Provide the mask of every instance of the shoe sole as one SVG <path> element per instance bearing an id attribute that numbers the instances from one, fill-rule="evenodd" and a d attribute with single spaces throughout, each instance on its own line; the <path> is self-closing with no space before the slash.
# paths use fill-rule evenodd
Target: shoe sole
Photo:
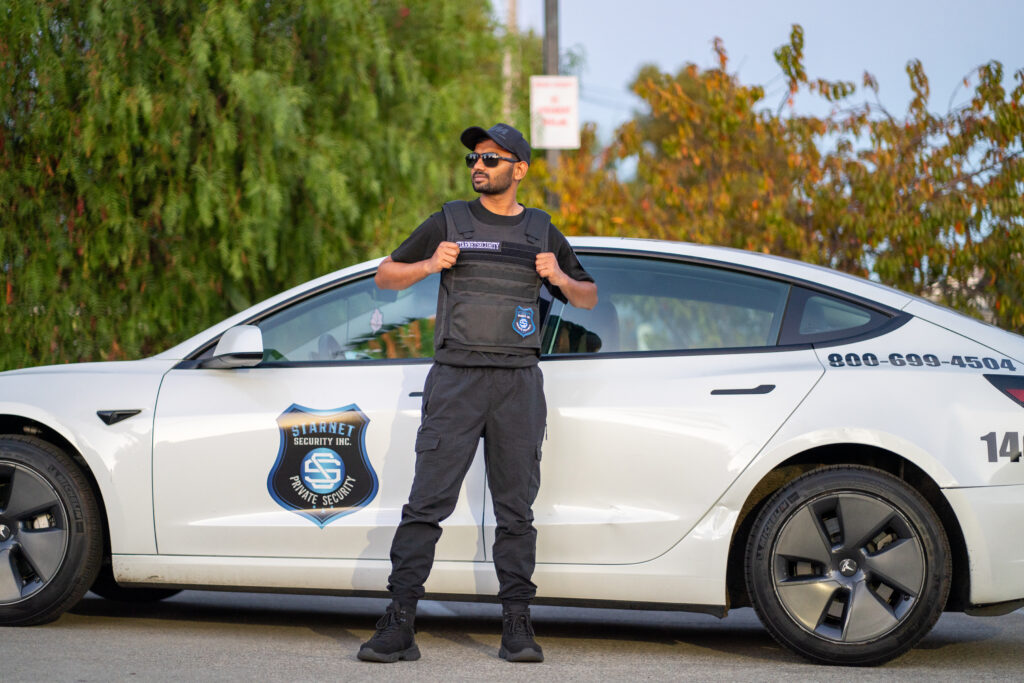
<path id="1" fill-rule="evenodd" d="M 414 661 L 420 659 L 421 655 L 416 644 L 405 650 L 389 653 L 380 653 L 368 648 L 361 648 L 357 655 L 358 659 L 365 661 L 383 663 L 392 663 L 399 660 Z"/>
<path id="2" fill-rule="evenodd" d="M 502 646 L 499 651 L 499 657 L 510 662 L 543 662 L 543 653 L 537 650 L 530 648 L 526 648 L 515 653 L 510 652 Z"/>

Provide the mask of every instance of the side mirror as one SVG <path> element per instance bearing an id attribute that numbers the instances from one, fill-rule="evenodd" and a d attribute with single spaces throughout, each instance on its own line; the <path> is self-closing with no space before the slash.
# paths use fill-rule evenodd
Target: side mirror
<path id="1" fill-rule="evenodd" d="M 201 364 L 203 368 L 220 369 L 251 367 L 256 365 L 263 360 L 263 343 L 261 330 L 253 325 L 240 325 L 228 329 L 221 337 L 215 349 L 213 356 Z"/>

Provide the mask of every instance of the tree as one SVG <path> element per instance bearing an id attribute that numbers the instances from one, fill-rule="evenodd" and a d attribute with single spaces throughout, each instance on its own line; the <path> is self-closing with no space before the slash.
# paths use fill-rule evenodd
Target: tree
<path id="1" fill-rule="evenodd" d="M 409 4 L 396 0 L 249 0 L 63 1 L 10 0 L 0 12 L 0 256 L 4 282 L 0 305 L 6 342 L 0 349 L 0 368 L 52 362 L 140 357 L 157 351 L 270 294 L 315 276 L 385 252 L 456 189 L 452 162 L 461 156 L 456 134 L 468 121 L 490 121 L 500 102 L 500 50 L 488 6 L 464 0 Z"/>
<path id="2" fill-rule="evenodd" d="M 716 67 L 702 70 L 690 63 L 673 76 L 645 66 L 631 85 L 650 111 L 618 128 L 608 149 L 599 150 L 589 130 L 578 153 L 563 154 L 557 178 L 551 180 L 542 166 L 536 173 L 552 184 L 562 203 L 554 219 L 570 233 L 624 235 L 678 239 L 759 250 L 819 263 L 934 298 L 975 315 L 986 316 L 1008 329 L 1024 332 L 1024 225 L 1024 110 L 1024 70 L 1015 73 L 1016 87 L 1008 93 L 1002 86 L 1003 68 L 997 61 L 981 66 L 972 76 L 976 84 L 969 102 L 940 116 L 928 110 L 928 81 L 918 61 L 907 65 L 913 97 L 904 116 L 896 117 L 874 102 L 853 102 L 858 92 L 877 92 L 876 80 L 865 72 L 860 90 L 852 83 L 809 79 L 802 63 L 803 31 L 794 25 L 790 40 L 774 54 L 789 84 L 788 99 L 776 112 L 764 101 L 763 87 L 742 85 L 728 70 L 728 58 L 720 41 L 715 41 Z M 792 113 L 792 97 L 803 90 L 823 98 L 834 108 L 828 117 L 803 116 Z M 620 177 L 617 168 L 625 160 L 636 169 L 632 177 Z"/>

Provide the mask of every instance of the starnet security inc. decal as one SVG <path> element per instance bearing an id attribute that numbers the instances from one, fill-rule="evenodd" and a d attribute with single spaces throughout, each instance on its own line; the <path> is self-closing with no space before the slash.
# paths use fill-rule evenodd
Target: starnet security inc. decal
<path id="1" fill-rule="evenodd" d="M 373 500 L 378 490 L 378 478 L 368 459 L 365 447 L 365 433 L 369 420 L 355 404 L 332 410 L 317 410 L 293 404 L 277 418 L 281 436 L 280 452 L 268 478 L 268 492 L 281 506 L 312 521 L 322 527 L 343 516 L 355 512 Z"/>

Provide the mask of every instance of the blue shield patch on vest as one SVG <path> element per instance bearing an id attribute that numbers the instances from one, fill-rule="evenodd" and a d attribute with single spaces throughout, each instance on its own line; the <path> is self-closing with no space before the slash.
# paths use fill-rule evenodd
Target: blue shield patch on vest
<path id="1" fill-rule="evenodd" d="M 533 310 L 527 307 L 517 306 L 513 323 L 513 329 L 521 336 L 525 338 L 535 331 L 534 316 Z"/>
<path id="2" fill-rule="evenodd" d="M 359 510 L 373 500 L 378 490 L 377 476 L 368 459 L 365 448 L 365 433 L 369 420 L 354 403 L 335 410 L 316 410 L 293 404 L 277 418 L 281 436 L 281 444 L 277 459 L 268 476 L 268 490 L 273 499 L 283 507 L 312 521 L 322 528 L 336 519 Z"/>

